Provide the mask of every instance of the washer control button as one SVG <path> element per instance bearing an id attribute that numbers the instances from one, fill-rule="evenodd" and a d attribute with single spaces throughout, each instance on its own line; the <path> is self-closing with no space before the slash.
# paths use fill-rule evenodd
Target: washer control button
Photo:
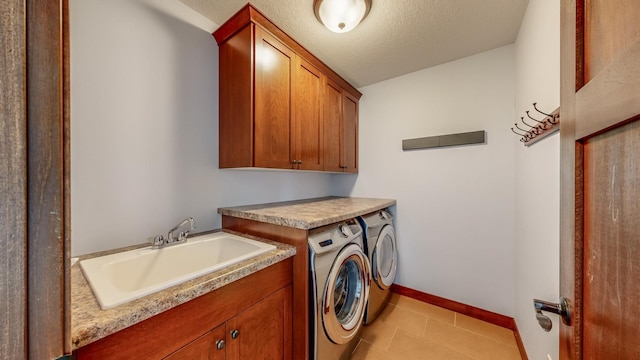
<path id="1" fill-rule="evenodd" d="M 328 246 L 333 244 L 333 243 L 332 239 L 329 239 L 319 242 L 319 245 L 322 247 Z"/>

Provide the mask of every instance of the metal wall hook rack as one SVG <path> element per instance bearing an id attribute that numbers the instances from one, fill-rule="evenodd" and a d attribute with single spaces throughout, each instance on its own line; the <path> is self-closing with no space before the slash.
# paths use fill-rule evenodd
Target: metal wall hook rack
<path id="1" fill-rule="evenodd" d="M 511 131 L 520 137 L 520 141 L 526 146 L 529 146 L 543 139 L 559 130 L 560 120 L 559 107 L 550 113 L 544 112 L 539 109 L 536 102 L 533 102 L 533 107 L 536 112 L 545 117 L 542 119 L 537 119 L 531 115 L 529 110 L 525 111 L 527 117 L 534 122 L 532 123 L 526 121 L 524 116 L 520 117 L 520 122 L 526 127 L 524 128 L 519 126 L 517 121 L 515 124 L 515 130 L 512 126 Z"/>

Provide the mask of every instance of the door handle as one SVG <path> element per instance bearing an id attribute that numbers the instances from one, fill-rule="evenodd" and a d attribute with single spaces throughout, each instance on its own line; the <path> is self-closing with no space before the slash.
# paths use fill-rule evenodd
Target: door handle
<path id="1" fill-rule="evenodd" d="M 536 318 L 539 324 L 543 329 L 544 331 L 549 332 L 552 327 L 552 322 L 550 318 L 542 313 L 542 311 L 549 312 L 560 315 L 562 322 L 566 325 L 571 326 L 571 313 L 569 303 L 567 299 L 561 296 L 559 303 L 553 303 L 537 299 L 533 300 L 535 312 L 536 312 Z"/>

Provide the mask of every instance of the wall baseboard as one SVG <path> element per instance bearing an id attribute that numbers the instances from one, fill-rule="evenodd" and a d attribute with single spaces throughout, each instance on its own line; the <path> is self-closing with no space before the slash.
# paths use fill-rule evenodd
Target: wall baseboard
<path id="1" fill-rule="evenodd" d="M 522 360 L 528 360 L 528 357 L 521 337 L 518 328 L 514 318 L 514 329 L 513 329 L 516 340 L 517 345 L 521 356 Z"/>
<path id="2" fill-rule="evenodd" d="M 528 360 L 525 349 L 516 324 L 515 319 L 507 316 L 465 304 L 416 290 L 396 284 L 391 284 L 391 291 L 393 292 L 402 295 L 427 303 L 437 306 L 471 317 L 508 329 L 513 331 L 519 351 L 523 360 Z"/>

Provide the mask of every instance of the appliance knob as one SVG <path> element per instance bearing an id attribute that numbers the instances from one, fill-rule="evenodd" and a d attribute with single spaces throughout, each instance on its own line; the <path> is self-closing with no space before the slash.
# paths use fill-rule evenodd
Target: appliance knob
<path id="1" fill-rule="evenodd" d="M 338 228 L 341 235 L 342 236 L 346 238 L 348 238 L 350 231 L 347 224 L 341 224 Z"/>

